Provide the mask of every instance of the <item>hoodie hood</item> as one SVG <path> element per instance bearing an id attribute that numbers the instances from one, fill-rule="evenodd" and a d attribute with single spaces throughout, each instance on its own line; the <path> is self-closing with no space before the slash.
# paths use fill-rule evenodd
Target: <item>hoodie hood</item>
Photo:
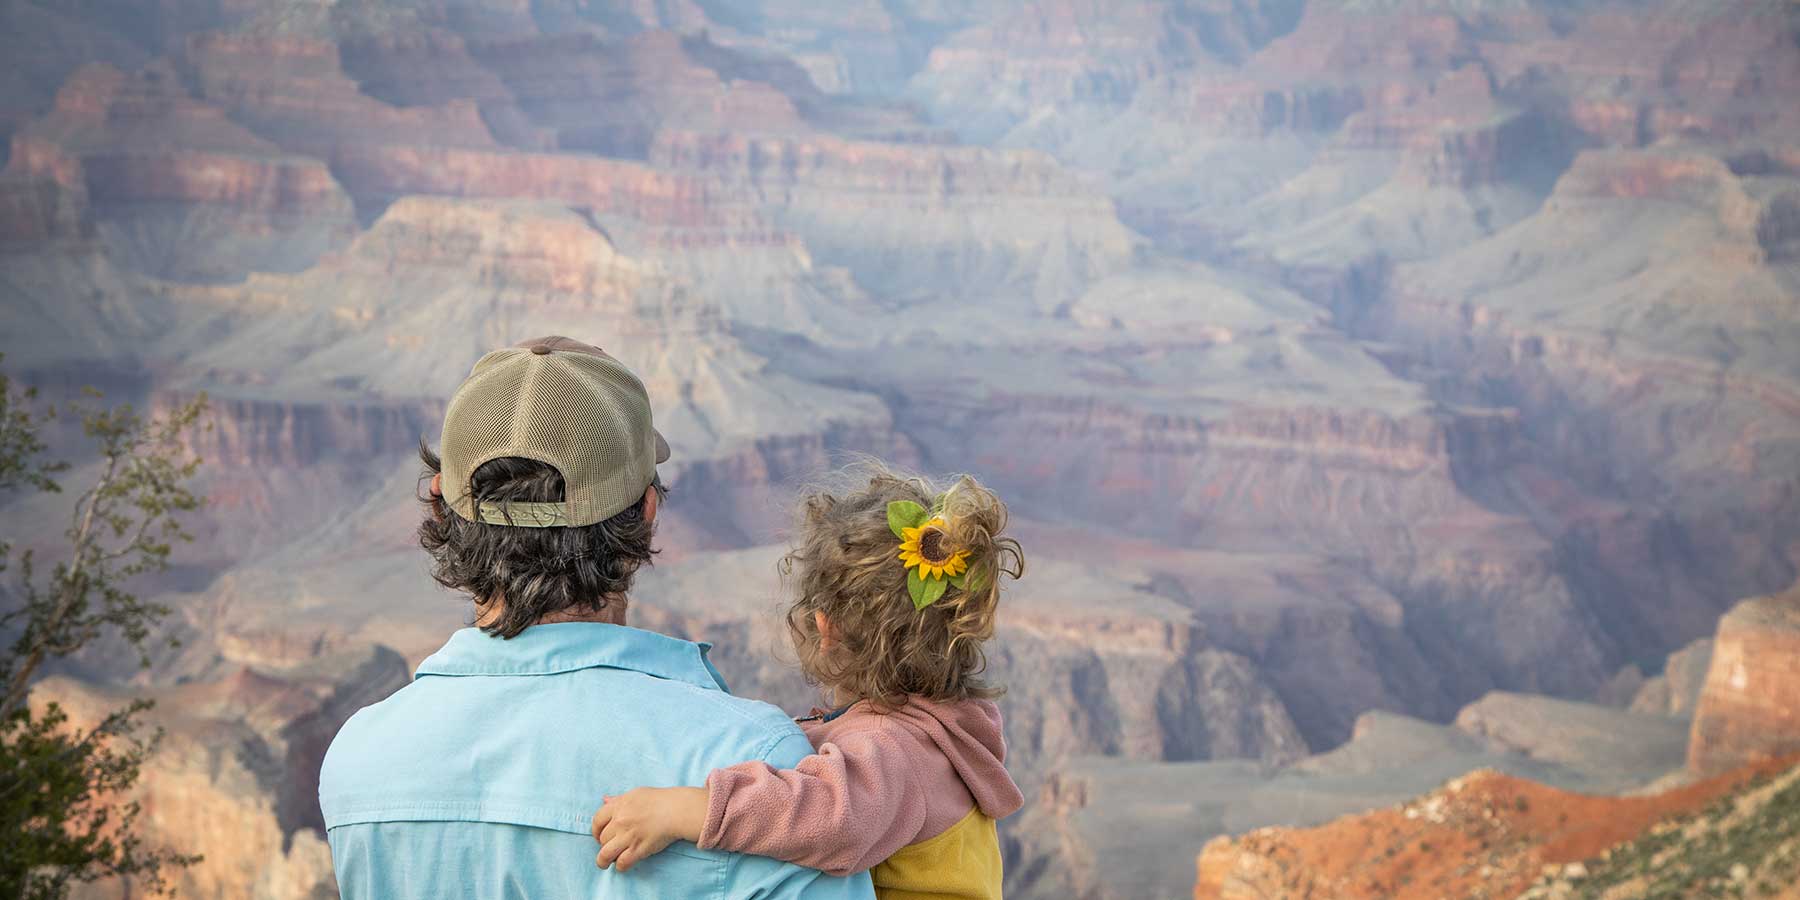
<path id="1" fill-rule="evenodd" d="M 1016 812 L 1023 804 L 1022 793 L 1004 766 L 1006 752 L 1000 709 L 990 700 L 932 701 L 915 696 L 887 715 L 925 734 L 950 762 L 984 815 L 997 820 Z"/>

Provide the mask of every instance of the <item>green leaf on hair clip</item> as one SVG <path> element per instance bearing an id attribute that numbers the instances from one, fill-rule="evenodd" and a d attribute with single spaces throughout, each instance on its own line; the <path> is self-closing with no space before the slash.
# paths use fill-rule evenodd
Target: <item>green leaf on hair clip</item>
<path id="1" fill-rule="evenodd" d="M 887 505 L 887 517 L 890 528 L 896 537 L 904 537 L 901 529 L 921 527 L 930 517 L 928 511 L 918 503 L 911 501 L 893 501 Z"/>
<path id="2" fill-rule="evenodd" d="M 982 589 L 982 582 L 974 569 L 970 568 L 955 576 L 948 578 L 949 584 L 967 593 L 974 593 Z"/>
<path id="3" fill-rule="evenodd" d="M 943 578 L 922 579 L 916 569 L 909 569 L 907 580 L 908 591 L 916 610 L 921 610 L 938 600 L 948 589 L 949 583 Z"/>

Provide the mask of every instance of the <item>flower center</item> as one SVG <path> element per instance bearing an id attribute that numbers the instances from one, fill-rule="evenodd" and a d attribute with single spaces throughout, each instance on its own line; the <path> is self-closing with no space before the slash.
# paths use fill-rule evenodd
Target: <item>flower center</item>
<path id="1" fill-rule="evenodd" d="M 944 546 L 944 531 L 933 528 L 921 532 L 919 543 L 919 555 L 934 565 L 946 561 L 950 555 Z"/>

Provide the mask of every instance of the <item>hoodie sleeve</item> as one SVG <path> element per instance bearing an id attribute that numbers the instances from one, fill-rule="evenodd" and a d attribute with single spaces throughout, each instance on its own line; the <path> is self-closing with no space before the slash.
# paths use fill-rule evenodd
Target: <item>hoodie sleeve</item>
<path id="1" fill-rule="evenodd" d="M 714 770 L 707 779 L 708 813 L 698 846 L 771 857 L 841 875 L 868 870 L 916 838 L 925 820 L 928 805 L 912 757 L 920 748 L 880 727 L 845 733 L 836 741 L 824 743 L 790 770 L 780 770 L 760 761 Z"/>

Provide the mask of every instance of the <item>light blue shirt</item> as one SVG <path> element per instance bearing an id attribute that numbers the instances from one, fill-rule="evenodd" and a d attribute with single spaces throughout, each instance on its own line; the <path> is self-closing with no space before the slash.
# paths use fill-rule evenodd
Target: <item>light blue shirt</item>
<path id="1" fill-rule="evenodd" d="M 732 697 L 705 654 L 709 647 L 629 627 L 592 623 L 535 625 L 511 641 L 488 637 L 476 628 L 463 629 L 420 665 L 415 682 L 353 716 L 334 739 L 320 773 L 320 801 L 343 900 L 634 898 L 872 898 L 868 875 L 840 878 L 763 857 L 701 850 L 681 841 L 624 873 L 597 869 L 590 820 L 603 797 L 639 786 L 702 785 L 711 769 L 753 759 L 788 768 L 813 751 L 799 727 L 771 705 Z"/>

